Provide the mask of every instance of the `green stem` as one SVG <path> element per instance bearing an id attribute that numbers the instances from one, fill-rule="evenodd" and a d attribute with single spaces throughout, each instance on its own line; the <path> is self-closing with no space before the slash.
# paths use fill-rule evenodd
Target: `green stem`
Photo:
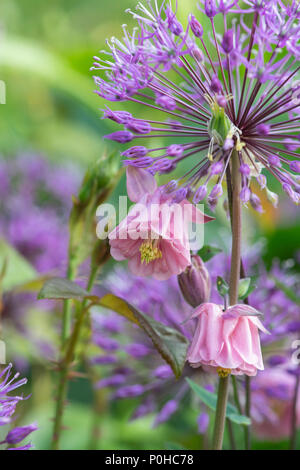
<path id="1" fill-rule="evenodd" d="M 78 316 L 74 326 L 73 332 L 67 345 L 65 354 L 61 362 L 60 369 L 59 381 L 55 415 L 52 442 L 52 450 L 58 450 L 60 445 L 60 439 L 62 427 L 63 414 L 67 396 L 70 367 L 73 360 L 74 354 L 79 337 L 84 318 L 89 306 L 87 306 L 87 301 L 85 298 L 81 304 Z M 87 286 L 88 292 L 92 287 L 97 274 L 97 267 L 93 267 L 91 270 Z M 64 311 L 68 317 L 67 321 L 63 322 L 64 326 L 67 326 L 66 332 L 72 325 L 67 323 L 71 321 L 71 306 L 65 306 Z M 64 347 L 68 336 L 64 338 Z M 66 320 L 65 316 L 63 320 Z"/>
<path id="2" fill-rule="evenodd" d="M 65 300 L 63 303 L 63 314 L 62 323 L 61 340 L 62 350 L 63 350 L 66 340 L 69 338 L 71 330 L 71 322 L 72 320 L 71 315 L 72 315 L 71 308 L 71 300 Z M 72 280 L 75 278 L 76 274 L 76 270 L 73 262 L 71 257 L 69 257 L 69 260 L 67 272 L 67 276 L 66 276 L 68 280 Z"/>
<path id="3" fill-rule="evenodd" d="M 227 177 L 228 187 L 228 196 L 230 207 L 232 235 L 231 266 L 230 274 L 229 297 L 230 305 L 235 305 L 238 300 L 238 292 L 240 275 L 241 255 L 241 204 L 240 200 L 241 178 L 239 170 L 239 156 L 237 152 L 233 151 L 231 159 L 231 165 L 232 169 L 231 174 L 231 178 Z M 223 445 L 223 441 L 228 393 L 229 377 L 220 377 L 219 381 L 218 394 L 215 423 L 214 427 L 213 448 L 215 450 L 221 450 Z"/>
<path id="4" fill-rule="evenodd" d="M 246 375 L 245 380 L 246 395 L 245 412 L 246 416 L 251 417 L 251 379 L 250 377 Z M 246 426 L 244 427 L 245 441 L 245 446 L 246 450 L 250 450 L 251 448 L 251 428 L 250 426 Z"/>
<path id="5" fill-rule="evenodd" d="M 221 450 L 223 445 L 223 440 L 225 423 L 226 419 L 226 410 L 228 395 L 229 376 L 224 378 L 220 377 L 219 381 L 218 392 L 218 397 L 216 411 L 215 420 L 212 450 Z"/>

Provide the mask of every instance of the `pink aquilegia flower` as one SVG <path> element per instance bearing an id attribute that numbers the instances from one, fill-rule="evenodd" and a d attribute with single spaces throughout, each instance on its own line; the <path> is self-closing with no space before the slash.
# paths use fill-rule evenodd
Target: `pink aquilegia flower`
<path id="1" fill-rule="evenodd" d="M 238 375 L 245 374 L 251 376 L 256 375 L 258 369 L 263 371 L 264 367 L 263 364 L 258 330 L 267 331 L 257 317 L 258 312 L 253 308 L 247 305 L 240 304 L 230 307 L 224 312 L 222 306 L 212 303 L 204 303 L 199 306 L 194 313 L 191 318 L 197 318 L 198 322 L 192 342 L 189 350 L 187 359 L 192 367 L 206 366 L 215 367 L 219 375 L 224 377 L 229 374 Z"/>
<path id="2" fill-rule="evenodd" d="M 127 170 L 127 189 L 129 198 L 136 203 L 130 210 L 127 216 L 109 235 L 112 256 L 117 260 L 129 259 L 129 268 L 137 276 L 152 276 L 159 280 L 164 280 L 174 275 L 180 274 L 187 266 L 191 264 L 189 232 L 189 223 L 204 223 L 214 219 L 205 215 L 197 208 L 185 199 L 179 203 L 174 203 L 156 184 L 155 178 L 148 171 L 129 166 Z"/>

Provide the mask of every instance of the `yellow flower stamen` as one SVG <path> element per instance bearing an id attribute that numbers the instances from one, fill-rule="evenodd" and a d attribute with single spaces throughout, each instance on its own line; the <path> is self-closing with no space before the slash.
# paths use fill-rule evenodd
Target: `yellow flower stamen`
<path id="1" fill-rule="evenodd" d="M 158 248 L 157 243 L 158 245 L 158 240 L 148 240 L 144 242 L 140 246 L 139 250 L 141 254 L 141 262 L 144 263 L 144 262 L 147 264 L 154 260 L 162 258 L 162 253 L 160 249 Z"/>
<path id="2" fill-rule="evenodd" d="M 223 367 L 219 367 L 217 368 L 217 372 L 219 376 L 219 377 L 224 378 L 226 378 L 230 373 L 231 375 L 231 369 L 221 368 Z"/>

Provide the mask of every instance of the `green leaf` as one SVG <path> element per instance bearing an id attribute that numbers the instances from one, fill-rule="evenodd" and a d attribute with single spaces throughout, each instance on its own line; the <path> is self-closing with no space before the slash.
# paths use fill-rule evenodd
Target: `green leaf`
<path id="1" fill-rule="evenodd" d="M 255 277 L 248 277 L 246 278 L 240 279 L 239 284 L 239 292 L 238 296 L 240 300 L 243 300 L 247 298 L 256 288 L 257 287 L 255 282 L 257 278 Z"/>
<path id="2" fill-rule="evenodd" d="M 223 297 L 225 297 L 229 292 L 229 287 L 226 281 L 220 276 L 218 276 L 217 279 L 217 287 L 219 294 Z"/>
<path id="3" fill-rule="evenodd" d="M 100 299 L 99 305 L 110 309 L 123 316 L 132 322 L 140 326 L 149 337 L 160 354 L 170 366 L 177 378 L 181 375 L 185 362 L 189 341 L 180 332 L 163 324 L 140 312 L 133 306 L 121 298 L 109 293 Z"/>
<path id="4" fill-rule="evenodd" d="M 38 294 L 38 299 L 69 299 L 82 300 L 85 298 L 89 298 L 94 299 L 94 296 L 91 296 L 88 291 L 87 291 L 78 285 L 76 283 L 64 278 L 55 277 L 46 281 L 41 289 Z"/>
<path id="5" fill-rule="evenodd" d="M 3 291 L 10 290 L 21 284 L 33 281 L 37 278 L 37 273 L 33 266 L 13 247 L 3 239 L 0 239 L 0 271 L 5 266 L 3 274 L 3 278 L 1 283 L 1 287 Z"/>
<path id="6" fill-rule="evenodd" d="M 217 401 L 217 394 L 210 392 L 194 382 L 191 379 L 187 378 L 185 379 L 191 388 L 200 398 L 203 403 L 209 408 L 214 411 L 216 411 Z M 244 425 L 251 425 L 251 419 L 246 416 L 239 414 L 237 408 L 228 402 L 226 410 L 226 417 L 233 422 L 237 424 Z"/>
<path id="7" fill-rule="evenodd" d="M 198 252 L 198 254 L 204 262 L 208 261 L 216 255 L 223 251 L 219 248 L 214 246 L 208 245 L 204 245 Z"/>

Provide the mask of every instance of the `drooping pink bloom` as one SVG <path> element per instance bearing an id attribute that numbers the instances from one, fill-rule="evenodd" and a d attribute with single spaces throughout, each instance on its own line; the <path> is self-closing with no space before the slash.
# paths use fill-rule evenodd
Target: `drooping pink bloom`
<path id="1" fill-rule="evenodd" d="M 253 428 L 254 432 L 258 437 L 266 439 L 278 440 L 288 437 L 291 431 L 293 409 L 293 398 L 295 386 L 295 377 L 282 368 L 277 367 L 266 369 L 263 374 L 258 374 L 252 383 L 252 410 L 251 415 L 253 423 Z M 300 390 L 299 392 L 296 411 L 297 427 L 300 427 Z"/>
<path id="2" fill-rule="evenodd" d="M 189 222 L 204 223 L 214 219 L 205 215 L 191 203 L 184 199 L 180 203 L 176 203 L 157 186 L 155 179 L 148 171 L 129 166 L 127 170 L 127 190 L 129 198 L 137 204 L 132 206 L 127 216 L 109 235 L 111 254 L 117 261 L 128 259 L 130 270 L 137 276 L 151 276 L 159 280 L 164 280 L 174 275 L 178 275 L 191 263 L 189 233 Z"/>
<path id="3" fill-rule="evenodd" d="M 187 359 L 192 367 L 207 366 L 216 368 L 220 376 L 225 376 L 229 374 L 238 375 L 245 374 L 251 376 L 256 375 L 258 369 L 263 371 L 264 367 L 263 364 L 258 330 L 267 331 L 257 317 L 258 312 L 253 308 L 247 305 L 241 304 L 230 307 L 224 312 L 222 306 L 212 303 L 204 303 L 197 308 L 192 317 L 198 319 L 198 321 L 194 335 L 188 354 Z"/>

